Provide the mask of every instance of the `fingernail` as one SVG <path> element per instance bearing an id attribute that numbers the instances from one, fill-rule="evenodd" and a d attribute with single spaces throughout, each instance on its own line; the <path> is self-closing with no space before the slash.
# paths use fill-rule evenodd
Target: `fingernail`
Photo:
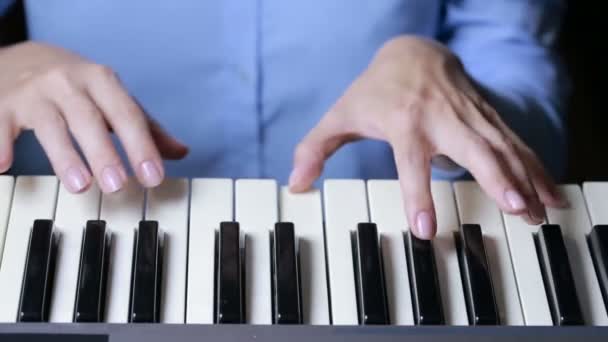
<path id="1" fill-rule="evenodd" d="M 79 192 L 83 190 L 87 185 L 87 181 L 85 176 L 79 167 L 71 167 L 64 173 L 65 184 L 68 189 L 72 192 Z"/>
<path id="2" fill-rule="evenodd" d="M 425 239 L 431 239 L 433 236 L 433 222 L 430 214 L 426 211 L 422 211 L 418 213 L 416 220 L 416 227 L 420 238 Z"/>
<path id="3" fill-rule="evenodd" d="M 513 190 L 507 190 L 504 196 L 511 209 L 517 211 L 525 209 L 526 205 L 524 200 L 522 196 L 517 192 Z"/>
<path id="4" fill-rule="evenodd" d="M 140 166 L 141 171 L 141 175 L 145 184 L 144 185 L 148 187 L 153 187 L 159 185 L 162 181 L 162 177 L 161 173 L 155 162 L 149 161 L 143 161 Z"/>
<path id="5" fill-rule="evenodd" d="M 115 192 L 121 189 L 123 185 L 123 178 L 121 177 L 121 173 L 117 167 L 113 166 L 107 166 L 102 172 L 102 181 L 104 188 L 103 190 L 106 192 Z"/>
<path id="6" fill-rule="evenodd" d="M 538 203 L 535 207 L 532 213 L 533 218 L 535 219 L 538 224 L 544 222 L 546 214 L 545 212 L 545 208 L 539 201 Z"/>

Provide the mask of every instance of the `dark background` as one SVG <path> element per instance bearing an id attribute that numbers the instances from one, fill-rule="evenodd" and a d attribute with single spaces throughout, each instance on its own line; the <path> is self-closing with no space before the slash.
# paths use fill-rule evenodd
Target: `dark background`
<path id="1" fill-rule="evenodd" d="M 608 97 L 604 92 L 608 88 L 604 82 L 608 82 L 608 61 L 605 56 L 600 54 L 600 48 L 605 45 L 608 40 L 602 33 L 602 24 L 605 19 L 600 17 L 601 12 L 595 2 L 591 1 L 570 0 L 564 22 L 558 48 L 567 66 L 574 85 L 570 106 L 567 125 L 569 132 L 569 164 L 566 182 L 578 182 L 594 180 L 608 181 L 608 122 L 604 116 L 605 108 L 601 102 L 602 96 Z M 0 20 L 0 45 L 16 42 L 27 38 L 22 5 L 15 6 L 5 18 Z M 602 133 L 607 135 L 600 139 Z"/>
<path id="2" fill-rule="evenodd" d="M 607 134 L 603 138 L 608 137 L 608 128 L 602 96 L 606 98 L 608 67 L 605 55 L 600 55 L 600 47 L 605 47 L 607 40 L 602 32 L 606 31 L 603 18 L 596 2 L 590 1 L 570 0 L 560 40 L 559 48 L 569 70 L 574 86 L 568 118 L 570 140 L 568 181 L 602 180 L 608 182 L 608 139 L 601 139 L 600 133 Z"/>

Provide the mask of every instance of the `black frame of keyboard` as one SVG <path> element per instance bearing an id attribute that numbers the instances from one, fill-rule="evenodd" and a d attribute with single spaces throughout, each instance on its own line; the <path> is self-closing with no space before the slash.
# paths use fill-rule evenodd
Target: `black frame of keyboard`
<path id="1" fill-rule="evenodd" d="M 587 342 L 604 341 L 608 340 L 608 327 L 586 326 L 568 327 L 480 326 L 476 327 L 462 326 L 314 326 L 247 325 L 157 324 L 116 324 L 94 323 L 8 323 L 0 325 L 0 340 L 11 334 L 106 335 L 109 342 L 157 342 L 174 340 L 185 341 L 273 341 L 308 342 L 312 340 L 317 342 L 336 341 L 360 342 L 373 340 L 375 342 L 402 341 L 442 341 L 448 339 L 453 342 L 478 341 L 486 341 L 491 338 L 493 342 L 507 341 L 530 342 L 550 341 L 555 342 L 583 339 Z M 49 335 L 46 339 L 43 335 L 29 341 L 58 341 Z"/>

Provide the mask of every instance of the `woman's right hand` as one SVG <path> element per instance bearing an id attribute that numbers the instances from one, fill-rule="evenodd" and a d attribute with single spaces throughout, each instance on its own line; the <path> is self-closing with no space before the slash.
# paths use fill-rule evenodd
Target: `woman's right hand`
<path id="1" fill-rule="evenodd" d="M 115 132 L 127 154 L 131 166 L 140 183 L 146 187 L 153 187 L 161 183 L 164 176 L 163 159 L 181 159 L 188 153 L 187 147 L 163 131 L 159 125 L 149 118 L 138 104 L 127 92 L 114 72 L 107 67 L 90 62 L 77 55 L 60 48 L 33 42 L 27 42 L 0 49 L 0 173 L 9 169 L 12 163 L 14 141 L 23 130 L 33 130 L 49 159 L 56 174 L 71 192 L 82 192 L 89 187 L 94 177 L 104 193 L 119 191 L 127 181 L 126 170 L 111 140 L 110 131 Z M 72 136 L 78 144 L 89 165 L 83 161 L 72 142 Z"/>

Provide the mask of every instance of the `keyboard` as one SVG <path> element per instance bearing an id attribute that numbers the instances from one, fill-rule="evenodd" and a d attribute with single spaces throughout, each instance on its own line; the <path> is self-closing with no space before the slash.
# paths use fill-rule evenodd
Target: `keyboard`
<path id="1" fill-rule="evenodd" d="M 584 339 L 602 341 L 608 338 L 608 205 L 608 182 L 560 186 L 571 207 L 560 210 L 548 208 L 545 225 L 530 226 L 517 217 L 502 214 L 474 181 L 431 182 L 439 232 L 433 241 L 419 240 L 409 232 L 397 180 L 326 180 L 320 189 L 294 195 L 270 179 L 169 179 L 156 189 L 144 190 L 133 181 L 118 194 L 102 194 L 95 186 L 83 194 L 71 194 L 52 176 L 0 176 L 0 341 L 66 341 L 87 338 L 93 341 L 165 341 L 171 338 L 192 342 L 203 337 L 216 341 L 247 340 L 368 340 L 387 341 L 409 338 L 431 341 L 449 336 L 455 341 L 517 339 L 523 341 Z"/>

